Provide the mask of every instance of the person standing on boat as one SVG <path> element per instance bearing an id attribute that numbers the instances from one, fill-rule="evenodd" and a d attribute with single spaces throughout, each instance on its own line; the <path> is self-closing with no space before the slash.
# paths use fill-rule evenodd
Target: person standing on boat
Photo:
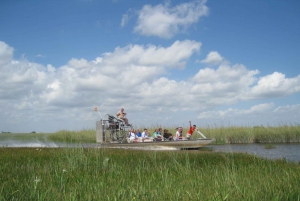
<path id="1" fill-rule="evenodd" d="M 177 129 L 176 136 L 175 140 L 182 140 L 183 139 L 182 132 L 183 131 L 182 127 L 178 127 Z"/>
<path id="2" fill-rule="evenodd" d="M 189 141 L 191 137 L 192 136 L 194 131 L 197 130 L 196 125 L 191 126 L 193 125 L 191 125 L 191 121 L 189 121 L 190 127 L 186 135 L 186 137 Z"/>
<path id="3" fill-rule="evenodd" d="M 125 117 L 127 113 L 124 112 L 124 108 L 121 108 L 120 111 L 117 112 L 116 115 L 118 118 L 124 120 L 124 121 L 127 126 L 132 126 L 128 123 L 128 119 Z"/>

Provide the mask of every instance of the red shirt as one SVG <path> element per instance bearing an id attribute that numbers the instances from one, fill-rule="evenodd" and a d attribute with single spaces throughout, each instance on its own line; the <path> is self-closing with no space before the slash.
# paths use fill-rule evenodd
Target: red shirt
<path id="1" fill-rule="evenodd" d="M 195 129 L 192 125 L 187 133 L 191 135 L 192 135 Z"/>

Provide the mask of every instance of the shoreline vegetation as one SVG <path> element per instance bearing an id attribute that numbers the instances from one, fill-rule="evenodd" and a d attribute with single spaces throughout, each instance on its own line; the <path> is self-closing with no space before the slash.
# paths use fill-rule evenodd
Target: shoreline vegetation
<path id="1" fill-rule="evenodd" d="M 276 127 L 269 126 L 265 127 L 263 126 L 245 127 L 241 126 L 239 127 L 235 126 L 225 127 L 224 126 L 218 127 L 219 126 L 200 128 L 200 132 L 204 133 L 207 138 L 214 138 L 215 140 L 212 144 L 232 144 L 255 143 L 273 143 L 300 143 L 300 125 L 284 125 L 282 126 L 274 126 Z M 28 140 L 37 139 L 40 141 L 48 141 L 70 143 L 96 143 L 95 129 L 83 129 L 79 131 L 60 130 L 54 133 L 22 133 L 18 134 L 10 133 L 0 133 L 1 139 L 4 140 Z M 195 139 L 201 137 L 195 131 L 191 139 Z M 171 133 L 175 134 L 175 128 L 167 128 Z M 148 129 L 151 135 L 154 130 L 154 127 Z M 184 128 L 183 132 L 185 137 L 188 128 Z M 163 126 L 156 126 L 164 128 Z M 140 128 L 141 131 L 144 128 Z"/>
<path id="2" fill-rule="evenodd" d="M 253 155 L 238 153 L 191 152 L 187 151 L 176 152 L 172 151 L 144 151 L 88 148 L 0 148 L 0 200 L 230 200 L 234 201 L 245 200 L 300 200 L 299 184 L 300 178 L 299 164 L 288 162 L 284 159 L 276 160 L 263 159 Z"/>

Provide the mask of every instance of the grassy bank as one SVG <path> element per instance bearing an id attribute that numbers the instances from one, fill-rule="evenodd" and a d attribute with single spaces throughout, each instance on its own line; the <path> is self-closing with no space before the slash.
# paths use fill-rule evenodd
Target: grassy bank
<path id="1" fill-rule="evenodd" d="M 164 152 L 124 150 L 65 148 L 52 149 L 48 148 L 39 149 L 27 148 L 0 148 L 0 200 L 135 200 L 269 200 L 300 200 L 299 184 L 300 180 L 299 164 L 289 163 L 284 160 L 271 161 L 244 154 L 231 154 L 207 152 L 194 152 L 180 151 Z"/>

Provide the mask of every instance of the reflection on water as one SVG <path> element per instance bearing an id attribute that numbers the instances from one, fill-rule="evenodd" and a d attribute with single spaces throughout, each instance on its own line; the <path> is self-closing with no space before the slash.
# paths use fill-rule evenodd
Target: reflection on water
<path id="1" fill-rule="evenodd" d="M 284 158 L 289 161 L 300 162 L 300 144 L 274 144 L 274 148 L 270 149 L 266 149 L 266 144 L 229 144 L 225 145 L 207 145 L 211 148 L 216 152 L 239 152 L 253 154 L 263 158 L 272 159 L 279 159 Z M 36 141 L 26 141 L 8 140 L 0 141 L 0 147 L 47 147 L 51 148 L 64 147 L 101 147 L 101 145 L 96 143 L 70 144 L 60 143 Z M 165 148 L 155 146 L 157 147 L 148 147 L 142 149 L 151 150 L 173 150 L 169 147 Z"/>
<path id="2" fill-rule="evenodd" d="M 300 162 L 300 144 L 296 143 L 298 144 L 273 144 L 274 148 L 270 149 L 266 149 L 266 144 L 238 144 L 216 145 L 211 145 L 207 146 L 213 148 L 214 151 L 219 152 L 239 152 L 253 154 L 264 158 L 271 159 L 280 159 L 284 158 L 289 161 L 291 161 Z"/>

